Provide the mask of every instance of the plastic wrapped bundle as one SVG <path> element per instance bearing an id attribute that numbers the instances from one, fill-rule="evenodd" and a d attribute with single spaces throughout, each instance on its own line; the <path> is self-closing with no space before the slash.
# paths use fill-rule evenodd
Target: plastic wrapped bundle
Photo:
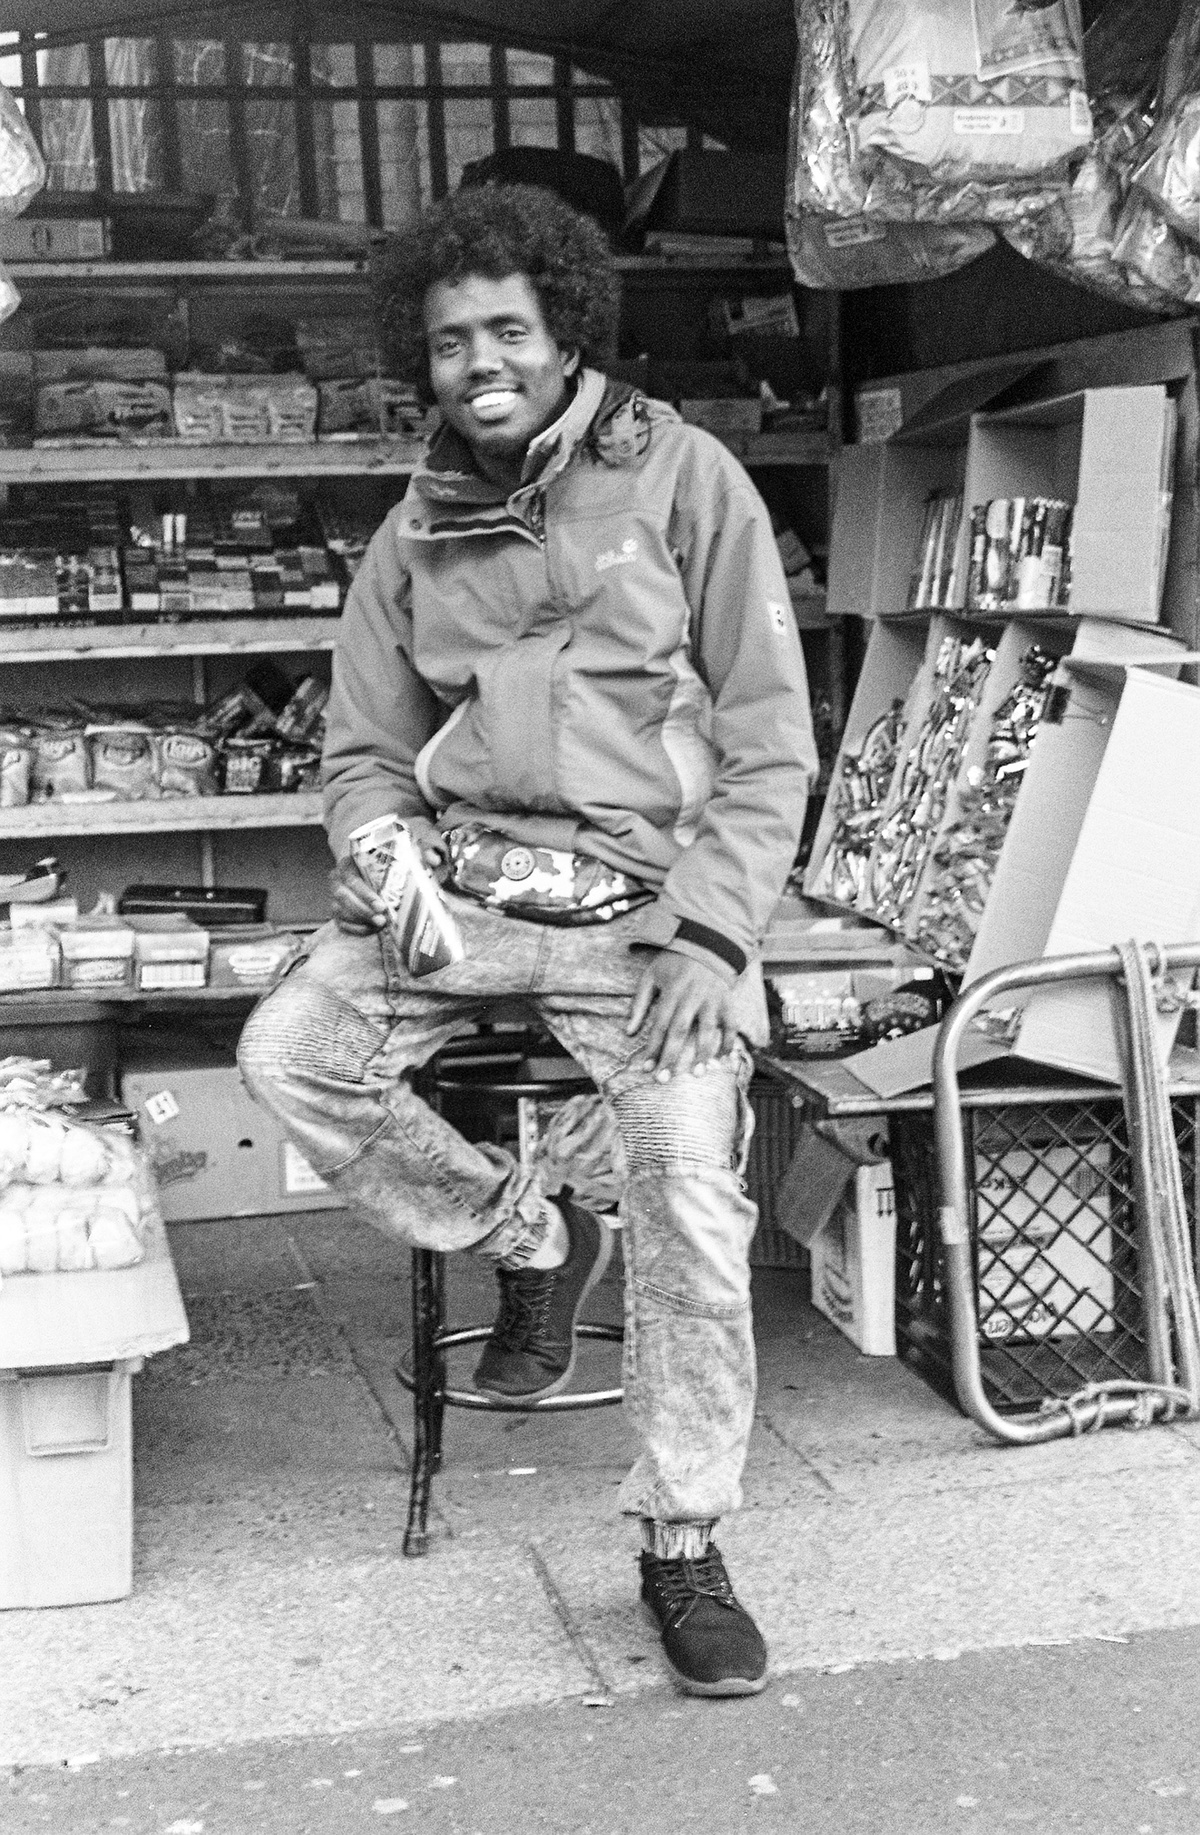
<path id="1" fill-rule="evenodd" d="M 47 174 L 44 159 L 19 107 L 8 90 L 0 84 L 0 216 L 17 216 L 45 186 Z"/>
<path id="2" fill-rule="evenodd" d="M 1036 735 L 1045 712 L 1055 660 L 1035 644 L 1021 658 L 1020 677 L 992 717 L 985 762 L 971 770 L 954 825 L 937 844 L 916 938 L 918 945 L 955 972 L 963 973 L 973 948 Z"/>
<path id="3" fill-rule="evenodd" d="M 1186 0 L 1165 56 L 1158 101 L 1157 120 L 1132 179 L 1134 187 L 1143 194 L 1154 211 L 1189 241 L 1200 244 L 1200 4 Z"/>
<path id="4" fill-rule="evenodd" d="M 1057 0 L 1035 7 L 1003 0 L 796 0 L 800 50 L 795 110 L 799 124 L 794 175 L 796 206 L 819 216 L 949 223 L 1013 223 L 1045 207 L 1068 188 L 1071 167 L 1091 139 L 1091 117 L 1083 82 L 1083 36 L 1078 0 Z"/>
<path id="5" fill-rule="evenodd" d="M 1179 313 L 1183 296 L 1154 283 L 1153 269 L 1163 267 L 1162 236 L 1138 243 L 1146 233 L 1138 204 L 1123 216 L 1135 168 L 1143 155 L 1159 104 L 1164 50 L 1178 11 L 1177 0 L 1112 0 L 1085 35 L 1085 54 L 1096 134 L 1066 196 L 1018 225 L 1004 228 L 1005 238 L 1020 254 L 1066 279 L 1125 304 L 1160 313 Z M 1131 249 L 1147 257 L 1146 271 L 1117 259 L 1116 246 L 1129 227 Z"/>

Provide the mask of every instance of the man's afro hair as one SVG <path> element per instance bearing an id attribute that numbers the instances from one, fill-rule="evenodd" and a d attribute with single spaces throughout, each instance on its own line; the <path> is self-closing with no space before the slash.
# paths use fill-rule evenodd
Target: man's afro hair
<path id="1" fill-rule="evenodd" d="M 429 386 L 423 303 L 430 286 L 443 281 L 454 283 L 474 274 L 493 279 L 524 274 L 537 294 L 549 332 L 561 350 L 579 350 L 582 363 L 599 368 L 615 353 L 620 285 L 607 239 L 598 225 L 542 187 L 515 185 L 488 185 L 460 190 L 428 208 L 413 226 L 395 236 L 380 263 L 377 285 L 381 323 L 390 361 L 398 375 L 415 380 L 427 395 Z"/>

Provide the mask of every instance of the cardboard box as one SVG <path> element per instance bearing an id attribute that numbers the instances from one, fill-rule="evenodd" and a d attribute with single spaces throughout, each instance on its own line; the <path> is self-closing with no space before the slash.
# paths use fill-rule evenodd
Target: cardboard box
<path id="1" fill-rule="evenodd" d="M 141 1049 L 121 1071 L 121 1098 L 138 1117 L 140 1138 L 154 1170 L 164 1217 L 170 1222 L 263 1215 L 299 1210 L 341 1208 L 342 1200 L 321 1180 L 270 1114 L 252 1101 L 235 1066 L 185 1039 L 169 1050 Z"/>
<path id="2" fill-rule="evenodd" d="M 108 254 L 110 243 L 109 224 L 105 218 L 26 218 L 0 218 L 0 258 L 9 261 L 85 261 L 102 259 Z"/>
<path id="3" fill-rule="evenodd" d="M 956 566 L 957 606 L 965 603 L 971 508 L 997 498 L 1043 496 L 1073 503 L 1069 609 L 1076 614 L 1153 624 L 1159 621 L 1170 533 L 1177 418 L 1175 404 L 1164 384 L 1092 389 L 973 417 L 967 452 L 963 518 Z"/>
<path id="4" fill-rule="evenodd" d="M 1179 942 L 1194 938 L 1200 929 L 1200 798 L 1197 794 L 1197 735 L 1200 731 L 1200 689 L 1170 679 L 1187 655 L 1167 639 L 1109 626 L 1106 644 L 1096 640 L 1101 626 L 1081 627 L 1074 651 L 1060 666 L 1060 693 L 1035 742 L 964 979 L 966 986 L 997 968 L 1049 955 L 1100 950 L 1128 940 Z M 1014 1046 L 1018 1055 L 1084 1076 L 1120 1082 L 1120 1065 L 1106 981 L 1013 997 L 1012 1008 L 1024 1013 Z M 934 1029 L 860 1053 L 848 1062 L 855 1076 L 885 1097 L 929 1082 Z M 964 1067 L 1006 1054 L 1003 1045 L 974 1034 L 959 1061 Z M 1158 1055 L 1165 1066 L 1180 1022 L 1178 1013 L 1158 1015 Z"/>
<path id="5" fill-rule="evenodd" d="M 811 1244 L 811 1300 L 815 1308 L 827 1317 L 868 1356 L 895 1356 L 895 1250 L 896 1228 L 894 1181 L 890 1161 L 857 1168 L 845 1193 Z"/>
<path id="6" fill-rule="evenodd" d="M 0 1371 L 0 1609 L 52 1607 L 124 1598 L 132 1590 L 132 1375 L 142 1364 L 139 1357 L 108 1366 L 55 1371 Z"/>
<path id="7" fill-rule="evenodd" d="M 1113 1240 L 1108 1176 L 1112 1144 L 1105 1140 L 1073 1145 L 1015 1146 L 996 1158 L 977 1151 L 975 1158 L 979 1330 L 988 1342 L 1005 1343 L 1113 1330 L 1115 1287 L 1112 1266 Z"/>
<path id="8" fill-rule="evenodd" d="M 163 1226 L 152 1218 L 145 1223 L 145 1260 L 127 1269 L 14 1276 L 0 1284 L 0 1608 L 78 1604 L 127 1596 L 132 1585 L 132 1519 L 131 1378 L 146 1356 L 187 1341 L 188 1326 Z"/>
<path id="9" fill-rule="evenodd" d="M 833 480 L 834 504 L 828 575 L 828 604 L 831 614 L 876 619 L 903 612 L 908 603 L 910 580 L 930 493 L 961 489 L 965 464 L 965 427 L 959 444 L 925 445 L 895 443 L 846 445 L 836 457 Z"/>
<path id="10" fill-rule="evenodd" d="M 206 986 L 210 940 L 208 933 L 181 913 L 130 917 L 127 921 L 134 935 L 134 974 L 136 987 L 144 990 Z"/>

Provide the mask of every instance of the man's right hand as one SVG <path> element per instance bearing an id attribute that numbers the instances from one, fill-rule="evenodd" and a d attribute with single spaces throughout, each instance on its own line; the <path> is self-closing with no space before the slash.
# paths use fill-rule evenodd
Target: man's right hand
<path id="1" fill-rule="evenodd" d="M 348 934 L 363 936 L 382 929 L 386 922 L 386 908 L 382 900 L 363 876 L 354 860 L 348 857 L 338 862 L 330 875 L 333 919 L 339 929 Z"/>
<path id="2" fill-rule="evenodd" d="M 384 903 L 365 878 L 353 858 L 347 856 L 338 863 L 331 874 L 332 918 L 340 930 L 353 935 L 368 935 L 383 928 L 388 918 Z M 406 825 L 420 848 L 423 862 L 438 878 L 446 870 L 448 855 L 444 837 L 432 822 L 425 818 L 408 818 Z"/>

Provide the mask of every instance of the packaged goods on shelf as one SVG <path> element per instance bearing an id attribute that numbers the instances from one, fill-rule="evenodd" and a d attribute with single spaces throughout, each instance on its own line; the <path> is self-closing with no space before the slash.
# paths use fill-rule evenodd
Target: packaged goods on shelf
<path id="1" fill-rule="evenodd" d="M 956 590 L 955 563 L 959 524 L 962 512 L 962 496 L 960 492 L 934 492 L 928 497 L 925 520 L 918 546 L 908 599 L 909 609 L 935 609 L 953 605 Z"/>
<path id="2" fill-rule="evenodd" d="M 303 375 L 249 377 L 229 374 L 207 375 L 182 371 L 174 377 L 174 426 L 181 439 L 205 444 L 232 443 L 304 442 L 315 438 L 318 399 L 316 387 Z"/>
<path id="3" fill-rule="evenodd" d="M 317 435 L 323 439 L 351 439 L 364 437 L 423 438 L 429 429 L 430 418 L 412 385 L 395 379 L 371 375 L 366 377 L 342 377 L 317 383 L 318 393 Z"/>
<path id="4" fill-rule="evenodd" d="M 141 990 L 190 989 L 204 987 L 207 983 L 210 934 L 181 914 L 130 916 L 129 923 L 134 935 L 134 983 Z"/>
<path id="5" fill-rule="evenodd" d="M 90 756 L 86 733 L 86 719 L 76 711 L 46 709 L 30 720 L 33 744 L 30 778 L 30 801 L 57 798 L 89 789 L 91 785 Z"/>
<path id="6" fill-rule="evenodd" d="M 1061 500 L 1038 497 L 998 498 L 971 508 L 966 606 L 973 610 L 1044 609 L 1069 603 L 1071 568 L 1070 538 L 1073 506 Z"/>
<path id="7" fill-rule="evenodd" d="M 32 353 L 34 381 L 39 386 L 91 380 L 128 382 L 167 381 L 168 371 L 164 353 L 156 347 L 124 348 L 85 347 L 47 350 L 35 349 Z"/>
<path id="8" fill-rule="evenodd" d="M 34 390 L 31 353 L 24 351 L 0 351 L 0 447 L 29 447 L 33 439 Z M 0 233 L 4 227 L 4 219 L 0 217 Z"/>
<path id="9" fill-rule="evenodd" d="M 10 906 L 9 923 L 14 937 L 33 931 L 43 931 L 49 928 L 57 929 L 76 924 L 80 915 L 77 901 L 68 895 L 29 904 L 14 903 Z"/>
<path id="10" fill-rule="evenodd" d="M 377 377 L 381 368 L 380 353 L 374 324 L 368 314 L 342 314 L 306 315 L 298 318 L 295 325 L 295 339 L 305 373 L 312 380 L 318 382 L 337 379 Z"/>
<path id="11" fill-rule="evenodd" d="M 217 987 L 269 987 L 300 954 L 303 947 L 302 939 L 293 933 L 277 931 L 269 926 L 240 926 L 236 932 L 212 935 L 209 968 L 210 985 Z"/>
<path id="12" fill-rule="evenodd" d="M 42 446 L 80 440 L 104 443 L 158 440 L 174 436 L 171 388 L 163 381 L 136 381 L 81 380 L 37 386 L 35 401 L 35 445 Z"/>
<path id="13" fill-rule="evenodd" d="M 58 932 L 62 955 L 62 980 L 64 986 L 76 988 L 116 988 L 128 986 L 132 980 L 134 933 L 128 924 L 104 915 L 84 915 L 73 925 Z"/>
<path id="14" fill-rule="evenodd" d="M 849 905 L 858 904 L 867 890 L 867 869 L 898 761 L 900 739 L 903 728 L 904 702 L 898 698 L 872 722 L 852 753 L 846 752 L 831 790 L 833 831 L 819 869 L 806 887 L 811 896 Z"/>
<path id="15" fill-rule="evenodd" d="M 1015 221 L 1066 190 L 1070 166 L 1091 140 L 1092 121 L 1084 85 L 1082 27 L 1076 0 L 1019 11 L 995 0 L 951 8 L 932 0 L 914 5 L 895 0 L 796 0 L 800 55 L 795 113 L 799 131 L 794 167 L 797 204 L 824 216 L 977 223 Z"/>
<path id="16" fill-rule="evenodd" d="M 0 928 L 0 992 L 57 987 L 60 975 L 61 953 L 57 938 L 53 931 L 44 927 L 13 928 L 9 926 Z"/>
<path id="17" fill-rule="evenodd" d="M 965 970 L 982 918 L 1000 854 L 1049 695 L 1057 659 L 1034 644 L 1021 657 L 1019 680 L 992 715 L 984 764 L 970 768 L 953 824 L 937 844 L 915 935 L 918 945 L 960 974 Z"/>
<path id="18" fill-rule="evenodd" d="M 17 724 L 0 724 L 0 808 L 18 807 L 27 804 L 30 798 L 30 779 L 33 751 L 29 730 Z"/>
<path id="19" fill-rule="evenodd" d="M 879 829 L 867 873 L 867 905 L 884 923 L 901 924 L 938 833 L 946 799 L 956 775 L 973 718 L 996 652 L 982 638 L 948 633 L 941 639 L 934 662 L 928 700 L 917 728 L 905 736 L 906 751 L 899 764 L 889 802 Z"/>

